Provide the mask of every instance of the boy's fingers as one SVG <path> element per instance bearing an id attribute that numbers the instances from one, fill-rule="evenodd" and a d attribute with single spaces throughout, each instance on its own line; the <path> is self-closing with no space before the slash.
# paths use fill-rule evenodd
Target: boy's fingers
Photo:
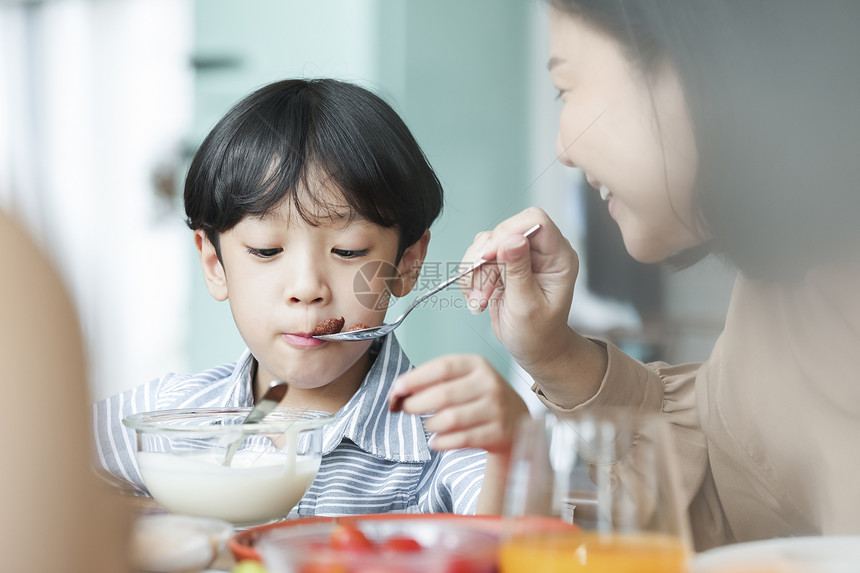
<path id="1" fill-rule="evenodd" d="M 389 396 L 389 408 L 393 411 L 399 411 L 402 407 L 403 400 L 408 397 L 428 387 L 460 377 L 472 371 L 476 365 L 468 357 L 456 356 L 444 356 L 430 361 L 403 374 L 394 381 Z"/>
<path id="2" fill-rule="evenodd" d="M 433 450 L 446 450 L 466 448 L 479 448 L 491 451 L 498 449 L 498 437 L 493 429 L 493 425 L 482 425 L 460 431 L 433 435 L 429 445 Z"/>
<path id="3" fill-rule="evenodd" d="M 465 402 L 453 407 L 431 411 L 438 411 L 424 421 L 425 429 L 429 432 L 442 434 L 465 430 L 486 424 L 492 421 L 493 415 L 481 401 L 474 400 Z"/>
<path id="4" fill-rule="evenodd" d="M 399 405 L 402 410 L 404 401 L 408 399 L 408 411 L 412 413 L 438 412 L 457 407 L 469 403 L 480 400 L 486 393 L 483 382 L 484 378 L 476 377 L 470 373 L 463 376 L 429 385 L 424 386 L 411 392 L 407 395 L 395 394 L 395 400 L 400 400 Z"/>

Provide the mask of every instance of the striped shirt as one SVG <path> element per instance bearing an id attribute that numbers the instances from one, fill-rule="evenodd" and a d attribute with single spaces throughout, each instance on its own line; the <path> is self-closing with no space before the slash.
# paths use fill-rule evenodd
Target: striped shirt
<path id="1" fill-rule="evenodd" d="M 388 393 L 394 378 L 410 368 L 410 362 L 391 333 L 373 345 L 371 352 L 378 352 L 371 368 L 356 393 L 335 415 L 334 421 L 324 428 L 323 455 L 318 476 L 289 516 L 332 516 L 392 512 L 421 513 L 442 512 L 474 514 L 483 476 L 486 454 L 483 450 L 464 449 L 438 452 L 427 447 L 431 436 L 424 428 L 421 417 L 400 412 L 393 413 L 388 410 Z M 139 473 L 134 454 L 135 433 L 121 423 L 122 418 L 137 412 L 177 408 L 244 407 L 253 406 L 252 376 L 255 360 L 247 349 L 237 362 L 225 364 L 196 375 L 170 374 L 96 403 L 93 407 L 96 456 L 100 465 L 124 486 L 131 485 L 137 494 L 148 495 Z"/>

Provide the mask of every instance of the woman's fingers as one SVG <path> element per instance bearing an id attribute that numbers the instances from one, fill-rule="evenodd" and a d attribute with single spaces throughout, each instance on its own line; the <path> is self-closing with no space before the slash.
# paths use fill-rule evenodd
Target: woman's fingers
<path id="1" fill-rule="evenodd" d="M 561 236 L 557 228 L 545 212 L 538 208 L 529 208 L 504 221 L 491 231 L 484 231 L 477 234 L 473 243 L 467 250 L 463 258 L 463 265 L 473 264 L 482 258 L 493 262 L 486 264 L 472 274 L 472 281 L 461 281 L 461 290 L 469 302 L 467 308 L 476 313 L 485 309 L 497 290 L 504 288 L 510 264 L 519 264 L 516 270 L 519 274 L 515 276 L 518 288 L 533 291 L 536 285 L 528 283 L 531 272 L 531 261 L 524 256 L 523 249 L 534 249 L 551 253 L 559 250 L 558 243 Z M 541 230 L 527 239 L 521 235 L 535 225 L 541 225 Z M 502 253 L 507 253 L 509 259 L 496 261 Z"/>
<path id="2" fill-rule="evenodd" d="M 504 265 L 504 272 L 500 275 L 504 290 L 508 297 L 527 304 L 536 301 L 541 295 L 540 289 L 533 272 L 529 241 L 525 237 L 514 235 L 505 238 L 498 250 L 497 259 L 500 265 Z"/>
<path id="3" fill-rule="evenodd" d="M 473 273 L 469 280 L 468 289 L 464 290 L 467 298 L 467 306 L 473 314 L 478 314 L 487 308 L 488 302 L 498 290 L 503 287 L 499 265 L 494 261 L 489 261 L 483 265 L 480 269 Z"/>

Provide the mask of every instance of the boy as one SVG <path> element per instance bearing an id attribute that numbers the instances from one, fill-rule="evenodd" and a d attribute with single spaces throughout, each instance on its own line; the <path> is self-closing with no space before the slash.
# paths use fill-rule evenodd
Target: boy
<path id="1" fill-rule="evenodd" d="M 96 445 L 100 463 L 112 474 L 146 493 L 134 461 L 133 435 L 120 421 L 132 412 L 170 408 L 252 406 L 272 380 L 287 381 L 290 389 L 280 406 L 324 410 L 335 414 L 335 421 L 325 429 L 323 459 L 318 476 L 291 516 L 334 515 L 389 512 L 452 512 L 465 514 L 498 510 L 498 491 L 486 495 L 494 499 L 478 503 L 487 455 L 479 449 L 430 450 L 422 417 L 388 410 L 391 381 L 411 367 L 393 334 L 373 342 L 324 342 L 310 336 L 321 324 L 344 317 L 345 327 L 382 324 L 386 304 L 370 304 L 353 289 L 358 275 L 369 277 L 370 300 L 407 295 L 414 286 L 428 247 L 430 226 L 441 210 L 443 189 L 408 128 L 387 104 L 363 88 L 333 80 L 288 80 L 265 86 L 240 102 L 212 129 L 195 156 L 186 179 L 185 205 L 208 290 L 218 301 L 229 300 L 235 322 L 248 348 L 238 360 L 191 377 L 171 374 L 95 404 Z"/>

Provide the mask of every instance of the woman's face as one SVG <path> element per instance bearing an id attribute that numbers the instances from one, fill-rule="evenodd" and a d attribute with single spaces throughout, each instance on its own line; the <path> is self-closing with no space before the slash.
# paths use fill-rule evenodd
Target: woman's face
<path id="1" fill-rule="evenodd" d="M 564 164 L 582 169 L 592 186 L 602 189 L 610 214 L 620 227 L 627 251 L 639 262 L 657 262 L 678 251 L 700 244 L 704 239 L 694 216 L 693 191 L 697 167 L 697 155 L 694 137 L 682 91 L 673 69 L 666 64 L 648 78 L 629 61 L 622 46 L 605 33 L 581 19 L 550 8 L 550 75 L 563 103 L 558 132 L 557 153 Z"/>

